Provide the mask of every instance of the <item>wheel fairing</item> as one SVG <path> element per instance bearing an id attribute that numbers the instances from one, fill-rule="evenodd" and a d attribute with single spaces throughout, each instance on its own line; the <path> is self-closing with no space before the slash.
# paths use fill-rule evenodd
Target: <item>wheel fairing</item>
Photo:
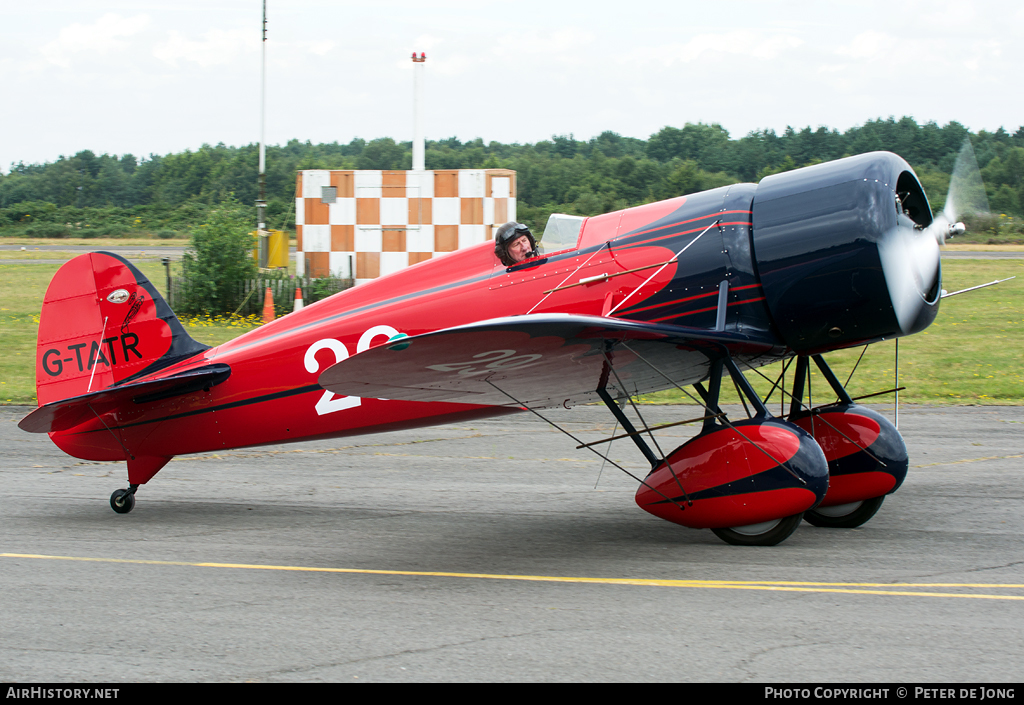
<path id="1" fill-rule="evenodd" d="M 755 524 L 797 514 L 813 507 L 824 497 L 828 486 L 827 462 L 821 450 L 809 435 L 797 426 L 781 420 L 751 420 L 735 424 L 733 428 L 720 428 L 696 437 L 669 454 L 668 459 L 651 473 L 636 493 L 636 503 L 646 511 L 669 521 L 693 528 L 725 528 Z"/>
<path id="2" fill-rule="evenodd" d="M 828 462 L 830 479 L 828 492 L 820 504 L 824 507 L 845 504 L 870 499 L 894 492 L 905 480 L 909 464 L 907 449 L 902 437 L 892 424 L 878 412 L 863 406 L 854 404 L 834 406 L 813 415 L 807 413 L 791 419 L 794 423 L 812 435 L 821 447 Z"/>

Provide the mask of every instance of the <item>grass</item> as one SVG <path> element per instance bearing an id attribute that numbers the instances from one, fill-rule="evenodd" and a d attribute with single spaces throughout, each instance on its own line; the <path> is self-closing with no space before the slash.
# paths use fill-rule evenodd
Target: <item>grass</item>
<path id="1" fill-rule="evenodd" d="M 181 322 L 185 329 L 192 338 L 207 345 L 216 346 L 225 343 L 262 324 L 262 316 L 257 314 L 244 317 L 239 315 L 231 316 L 207 316 L 181 317 Z"/>
<path id="2" fill-rule="evenodd" d="M 900 394 L 900 403 L 955 404 L 1024 404 L 1024 371 L 1020 355 L 1024 345 L 1024 260 L 962 260 L 943 261 L 944 288 L 953 291 L 1016 275 L 1018 279 L 943 300 L 936 322 L 923 333 L 900 340 L 899 384 L 908 388 Z M 47 286 L 59 264 L 2 264 L 0 272 L 0 404 L 35 404 L 34 374 L 36 333 L 41 302 Z M 867 350 L 848 389 L 853 397 L 897 387 L 894 372 L 894 341 L 875 344 Z M 257 317 L 231 319 L 199 317 L 181 321 L 191 336 L 208 345 L 219 345 L 258 325 Z M 841 381 L 845 381 L 862 349 L 833 352 L 825 356 Z M 163 267 L 158 259 L 132 260 L 163 294 L 166 280 Z M 647 396 L 648 403 L 691 403 L 690 399 L 676 390 Z M 816 400 L 826 401 L 824 380 L 814 372 L 811 386 Z M 747 376 L 763 396 L 772 385 L 753 372 Z M 761 368 L 761 372 L 774 381 L 780 371 L 778 365 Z M 723 402 L 736 402 L 734 390 L 727 388 Z M 769 403 L 772 410 L 780 407 L 777 391 Z M 891 402 L 891 394 L 871 401 Z"/>
<path id="3" fill-rule="evenodd" d="M 847 388 L 853 397 L 904 386 L 906 390 L 900 392 L 900 402 L 931 404 L 1024 404 L 1024 366 L 1021 362 L 1021 350 L 1024 345 L 1024 260 L 979 260 L 943 260 L 943 287 L 950 292 L 1013 276 L 1017 279 L 943 300 L 936 321 L 922 333 L 899 340 L 899 378 L 895 374 L 895 340 L 876 343 L 868 348 Z M 825 358 L 841 382 L 846 381 L 863 349 L 856 348 L 828 353 Z M 692 403 L 691 399 L 676 389 L 647 396 L 644 400 L 651 403 Z M 812 372 L 811 390 L 823 402 L 833 400 L 825 392 L 827 384 L 815 368 Z M 754 372 L 746 375 L 763 398 L 772 385 Z M 781 364 L 760 367 L 760 372 L 774 382 L 780 373 Z M 723 400 L 728 403 L 739 403 L 734 389 L 723 387 Z M 874 398 L 869 401 L 892 403 L 893 394 Z M 773 396 L 771 409 L 779 409 L 780 398 L 777 391 Z M 791 368 L 787 378 L 787 388 L 793 372 Z"/>
<path id="4" fill-rule="evenodd" d="M 99 249 L 106 247 L 158 247 L 167 246 L 180 247 L 187 246 L 190 238 L 184 237 L 165 239 L 141 236 L 137 237 L 110 238 L 36 238 L 10 236 L 0 238 L 0 244 L 6 245 L 23 246 L 29 249 L 41 246 L 59 246 L 63 245 L 84 246 Z"/>
<path id="5" fill-rule="evenodd" d="M 27 249 L 23 251 L 19 250 L 13 251 L 0 251 L 0 260 L 69 260 L 81 254 L 81 251 L 44 250 L 39 249 Z M 139 260 L 158 260 L 163 256 L 156 252 L 147 253 L 140 258 L 139 254 L 144 251 L 140 249 L 140 253 L 133 253 L 130 258 L 136 265 Z M 95 250 L 103 250 L 105 246 L 101 245 L 94 247 Z"/>
<path id="6" fill-rule="evenodd" d="M 944 247 L 946 250 L 953 251 L 997 252 L 1024 252 L 1024 244 L 993 244 L 971 243 L 953 243 L 947 242 Z"/>

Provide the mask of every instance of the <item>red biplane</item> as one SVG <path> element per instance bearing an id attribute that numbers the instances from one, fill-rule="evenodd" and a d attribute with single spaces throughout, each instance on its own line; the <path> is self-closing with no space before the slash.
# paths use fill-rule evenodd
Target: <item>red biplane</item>
<path id="1" fill-rule="evenodd" d="M 755 184 L 734 185 L 585 219 L 555 216 L 533 257 L 508 267 L 499 262 L 491 242 L 453 252 L 334 295 L 212 349 L 191 339 L 151 282 L 123 257 L 103 252 L 82 255 L 60 268 L 47 292 L 40 319 L 36 376 L 40 406 L 19 424 L 26 431 L 47 432 L 58 447 L 79 459 L 127 462 L 128 488 L 115 491 L 110 504 L 117 513 L 131 512 L 137 490 L 176 455 L 420 427 L 495 415 L 603 401 L 652 466 L 648 475 L 638 478 L 637 504 L 650 513 L 689 527 L 710 528 L 731 544 L 770 545 L 786 539 L 804 517 L 816 525 L 850 527 L 867 521 L 907 475 L 908 459 L 902 437 L 885 417 L 853 401 L 822 358 L 822 353 L 919 332 L 934 320 L 940 300 L 939 242 L 951 225 L 933 214 L 911 166 L 893 153 L 876 152 L 770 176 Z M 637 395 L 678 387 L 704 406 L 699 435 L 665 455 L 622 410 Z M 773 387 L 790 398 L 788 415 L 772 416 L 743 373 L 780 360 L 787 367 Z M 821 370 L 837 401 L 813 408 L 803 400 L 812 363 Z M 720 386 L 731 379 L 748 406 L 748 418 L 732 419 L 719 408 Z"/>

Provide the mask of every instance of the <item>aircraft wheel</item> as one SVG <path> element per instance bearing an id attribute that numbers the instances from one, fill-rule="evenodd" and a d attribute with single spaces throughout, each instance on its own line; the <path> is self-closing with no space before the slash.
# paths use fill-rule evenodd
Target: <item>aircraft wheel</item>
<path id="1" fill-rule="evenodd" d="M 829 528 L 857 528 L 873 517 L 883 503 L 885 495 L 874 498 L 848 504 L 826 507 L 821 507 L 805 513 L 804 518 L 814 526 Z"/>
<path id="2" fill-rule="evenodd" d="M 799 525 L 803 517 L 803 512 L 791 516 L 751 525 L 738 527 L 711 529 L 715 534 L 724 541 L 733 545 L 756 546 L 770 546 L 779 544 L 791 535 Z"/>
<path id="3" fill-rule="evenodd" d="M 110 505 L 113 510 L 120 514 L 125 514 L 131 512 L 135 505 L 135 498 L 134 493 L 124 489 L 118 489 L 113 492 L 110 498 Z"/>

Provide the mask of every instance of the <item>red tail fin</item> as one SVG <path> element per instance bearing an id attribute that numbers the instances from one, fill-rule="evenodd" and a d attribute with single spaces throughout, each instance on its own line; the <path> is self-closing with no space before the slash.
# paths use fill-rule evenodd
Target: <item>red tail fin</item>
<path id="1" fill-rule="evenodd" d="M 188 336 L 166 302 L 148 279 L 126 259 L 112 253 L 96 252 L 79 256 L 62 266 L 49 285 L 42 308 L 37 345 L 37 397 L 40 405 L 116 385 L 151 373 L 208 349 Z"/>

